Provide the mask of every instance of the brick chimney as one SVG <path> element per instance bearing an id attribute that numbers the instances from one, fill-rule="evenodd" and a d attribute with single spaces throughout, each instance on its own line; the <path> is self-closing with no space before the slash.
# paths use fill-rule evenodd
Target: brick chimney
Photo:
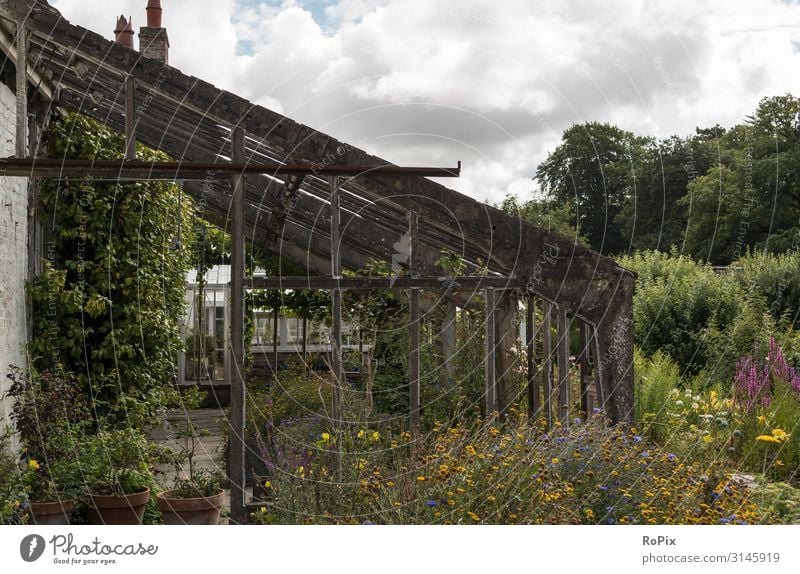
<path id="1" fill-rule="evenodd" d="M 169 43 L 166 29 L 162 27 L 162 10 L 160 0 L 148 0 L 146 9 L 147 13 L 147 27 L 140 27 L 139 37 L 140 51 L 143 56 L 163 62 L 164 64 L 168 64 L 168 59 Z"/>
<path id="2" fill-rule="evenodd" d="M 132 26 L 132 18 L 126 19 L 122 14 L 117 21 L 116 27 L 114 31 L 115 35 L 115 41 L 120 44 L 130 49 L 134 49 L 133 42 L 134 44 L 134 32 Z"/>

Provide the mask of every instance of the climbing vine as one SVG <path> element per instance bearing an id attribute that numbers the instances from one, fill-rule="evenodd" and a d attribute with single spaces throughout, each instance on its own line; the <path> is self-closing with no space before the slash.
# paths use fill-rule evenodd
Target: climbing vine
<path id="1" fill-rule="evenodd" d="M 179 322 L 184 312 L 185 274 L 191 264 L 194 214 L 191 200 L 173 183 L 159 181 L 126 183 L 84 179 L 44 182 L 40 192 L 45 248 L 44 268 L 29 287 L 34 308 L 33 333 L 28 349 L 37 369 L 62 368 L 76 375 L 89 400 L 94 417 L 105 424 L 138 426 L 154 418 L 175 393 L 176 356 L 181 347 Z M 53 119 L 46 135 L 48 157 L 68 159 L 118 159 L 124 156 L 124 136 L 83 116 L 73 114 Z M 167 161 L 167 155 L 138 145 L 137 159 Z"/>

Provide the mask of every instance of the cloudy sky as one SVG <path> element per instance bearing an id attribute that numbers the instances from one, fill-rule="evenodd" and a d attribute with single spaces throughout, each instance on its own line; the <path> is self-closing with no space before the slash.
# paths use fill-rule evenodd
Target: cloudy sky
<path id="1" fill-rule="evenodd" d="M 800 3 L 775 0 L 535 0 L 161 0 L 171 44 L 170 63 L 185 71 L 395 162 L 411 165 L 451 165 L 463 160 L 463 178 L 446 183 L 479 199 L 495 202 L 510 192 L 527 198 L 535 188 L 531 178 L 538 163 L 558 144 L 562 130 L 577 122 L 607 121 L 644 135 L 691 134 L 696 126 L 733 125 L 752 111 L 761 97 L 789 92 L 800 95 Z M 135 29 L 144 24 L 146 0 L 50 0 L 69 20 L 112 38 L 117 15 L 132 15 Z"/>

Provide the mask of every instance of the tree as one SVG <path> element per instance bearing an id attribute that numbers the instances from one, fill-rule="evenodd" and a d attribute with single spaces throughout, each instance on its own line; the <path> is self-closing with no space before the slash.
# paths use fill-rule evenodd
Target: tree
<path id="1" fill-rule="evenodd" d="M 552 200 L 534 198 L 521 203 L 515 196 L 508 195 L 498 207 L 506 213 L 512 216 L 517 217 L 549 232 L 558 234 L 570 239 L 583 246 L 588 246 L 588 242 L 585 237 L 578 232 L 574 213 L 572 206 L 569 202 L 562 204 Z"/>
<path id="2" fill-rule="evenodd" d="M 688 184 L 688 194 L 677 203 L 688 210 L 688 221 L 685 240 L 685 251 L 697 258 L 718 265 L 727 264 L 743 253 L 751 238 L 749 229 L 750 209 L 740 175 L 730 168 L 722 166 L 717 166 L 710 169 L 707 174 L 699 177 Z"/>
<path id="3" fill-rule="evenodd" d="M 667 251 L 673 246 L 682 246 L 687 223 L 686 207 L 679 200 L 686 195 L 687 185 L 697 177 L 705 174 L 714 161 L 711 147 L 704 142 L 701 136 L 683 138 L 673 136 L 658 142 L 649 142 L 643 149 L 639 164 L 636 168 L 637 180 L 631 194 L 626 197 L 616 221 L 624 236 L 635 250 L 656 250 Z"/>
<path id="4" fill-rule="evenodd" d="M 549 199 L 563 205 L 570 203 L 574 206 L 577 231 L 586 237 L 593 248 L 601 252 L 614 253 L 625 251 L 627 244 L 615 221 L 627 196 L 631 194 L 636 182 L 634 167 L 647 140 L 612 125 L 603 123 L 590 122 L 574 125 L 564 132 L 561 143 L 536 169 L 536 179 Z"/>

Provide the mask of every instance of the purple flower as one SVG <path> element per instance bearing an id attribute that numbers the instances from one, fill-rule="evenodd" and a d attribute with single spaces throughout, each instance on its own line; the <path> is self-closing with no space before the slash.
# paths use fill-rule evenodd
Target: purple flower
<path id="1" fill-rule="evenodd" d="M 426 503 L 428 507 L 435 507 L 437 504 L 438 503 L 434 500 L 428 500 Z"/>
<path id="2" fill-rule="evenodd" d="M 667 458 L 669 461 L 673 461 L 677 460 L 678 457 L 674 454 L 673 453 L 669 453 L 667 454 Z"/>
<path id="3" fill-rule="evenodd" d="M 642 438 L 642 437 L 637 435 L 633 437 L 634 443 L 638 443 L 641 442 Z"/>
<path id="4" fill-rule="evenodd" d="M 374 523 L 372 521 L 368 520 L 364 520 L 362 524 L 365 525 L 374 525 Z"/>

